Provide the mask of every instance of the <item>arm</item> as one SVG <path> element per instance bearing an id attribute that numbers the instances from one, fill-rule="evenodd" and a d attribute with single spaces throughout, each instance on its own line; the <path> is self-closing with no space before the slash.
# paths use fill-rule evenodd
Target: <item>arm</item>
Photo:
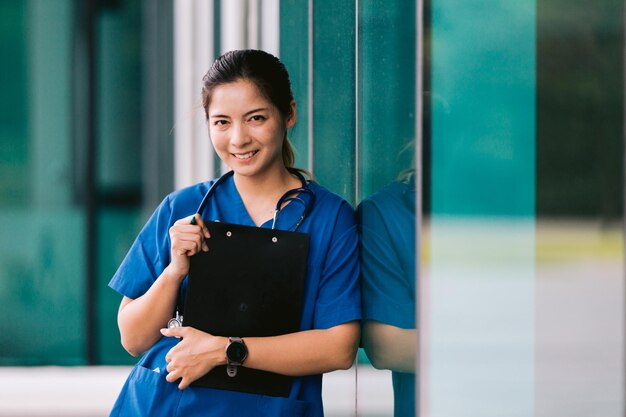
<path id="1" fill-rule="evenodd" d="M 354 361 L 358 346 L 359 332 L 359 323 L 354 321 L 336 326 L 329 329 L 304 331 L 288 335 L 264 338 L 246 338 L 245 342 L 249 347 L 249 356 L 243 366 L 292 376 L 300 376 L 323 373 L 341 369 L 349 369 Z"/>
<path id="2" fill-rule="evenodd" d="M 157 342 L 161 336 L 159 330 L 165 326 L 171 317 L 176 305 L 181 279 L 166 269 L 145 294 L 135 299 L 124 297 L 121 302 L 118 314 L 118 325 L 121 337 L 121 343 L 125 350 L 133 356 L 139 356 Z"/>
<path id="3" fill-rule="evenodd" d="M 417 337 L 417 333 L 416 329 L 404 329 L 391 325 L 375 321 L 369 320 L 363 324 L 363 346 L 368 357 L 375 368 L 380 369 L 388 369 L 400 372 L 411 373 L 415 372 Z"/>
<path id="4" fill-rule="evenodd" d="M 412 232 L 415 228 L 413 208 L 405 199 L 405 193 L 398 195 L 400 189 L 395 187 L 384 193 L 374 195 L 359 206 L 361 233 L 362 297 L 365 311 L 362 332 L 362 341 L 364 349 L 372 365 L 376 368 L 408 373 L 415 373 L 417 337 L 415 320 L 415 239 Z"/>
<path id="5" fill-rule="evenodd" d="M 180 286 L 189 270 L 189 257 L 200 251 L 207 251 L 208 247 L 205 240 L 211 236 L 199 216 L 196 219 L 197 225 L 190 224 L 191 217 L 179 220 L 170 228 L 171 250 L 172 258 L 171 262 L 152 285 L 145 294 L 135 299 L 124 297 L 120 305 L 118 313 L 118 325 L 120 332 L 122 345 L 131 355 L 137 356 L 143 353 L 161 338 L 159 330 L 165 326 L 171 317 L 176 304 Z"/>
<path id="6" fill-rule="evenodd" d="M 323 373 L 339 369 L 348 369 L 352 365 L 357 351 L 359 335 L 359 324 L 354 320 L 328 329 L 302 331 L 292 334 L 270 337 L 257 337 L 243 338 L 250 353 L 242 366 L 292 376 L 300 376 Z M 174 382 L 182 378 L 178 388 L 183 389 L 218 365 L 226 365 L 225 349 L 228 341 L 226 337 L 214 336 L 189 327 L 162 330 L 163 335 L 182 337 L 182 341 L 170 350 L 166 357 L 168 374 L 167 381 Z"/>

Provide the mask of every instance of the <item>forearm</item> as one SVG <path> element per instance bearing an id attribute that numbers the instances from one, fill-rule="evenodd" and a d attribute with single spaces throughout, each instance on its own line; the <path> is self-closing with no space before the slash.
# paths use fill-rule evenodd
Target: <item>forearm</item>
<path id="1" fill-rule="evenodd" d="M 373 366 L 378 369 L 389 369 L 395 371 L 409 373 L 414 373 L 415 369 L 417 338 L 416 329 L 404 329 L 390 325 L 374 321 L 366 321 L 363 327 L 363 346 L 368 357 Z"/>
<path id="2" fill-rule="evenodd" d="M 167 268 L 145 294 L 135 299 L 123 298 L 118 314 L 118 323 L 123 347 L 133 356 L 138 356 L 150 348 L 161 336 L 159 330 L 166 326 L 175 308 L 179 293 L 180 283 L 182 278 L 174 275 Z"/>
<path id="3" fill-rule="evenodd" d="M 329 329 L 321 330 L 310 330 L 281 336 L 257 338 L 253 337 L 243 338 L 248 347 L 249 355 L 243 366 L 293 376 L 300 376 L 324 373 L 340 369 L 348 369 L 353 363 L 358 346 L 359 332 L 359 324 L 355 322 L 349 322 Z"/>

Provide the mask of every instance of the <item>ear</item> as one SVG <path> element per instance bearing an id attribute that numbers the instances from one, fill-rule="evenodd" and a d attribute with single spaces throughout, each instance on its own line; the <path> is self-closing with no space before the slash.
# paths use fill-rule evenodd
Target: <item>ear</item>
<path id="1" fill-rule="evenodd" d="M 290 129 L 291 128 L 295 125 L 297 117 L 296 104 L 296 103 L 293 99 L 290 104 L 291 109 L 291 113 L 288 117 L 286 121 L 286 129 Z"/>

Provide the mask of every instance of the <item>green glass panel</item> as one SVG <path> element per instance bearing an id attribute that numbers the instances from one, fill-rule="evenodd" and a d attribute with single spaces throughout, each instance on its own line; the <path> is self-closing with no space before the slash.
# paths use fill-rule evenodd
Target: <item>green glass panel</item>
<path id="1" fill-rule="evenodd" d="M 0 303 L 5 319 L 0 326 L 0 364 L 80 364 L 85 362 L 85 253 L 85 214 L 83 208 L 77 204 L 73 181 L 76 167 L 72 146 L 71 126 L 72 34 L 72 3 L 68 0 L 54 1 L 4 2 L 0 3 L 0 14 L 2 21 L 1 51 L 6 58 L 2 66 L 4 91 L 0 104 L 3 119 L 0 125 L 0 230 Z"/>
<path id="2" fill-rule="evenodd" d="M 400 174 L 415 167 L 415 128 L 416 124 L 415 105 L 416 57 L 415 2 L 391 3 L 381 0 L 359 1 L 359 42 L 358 53 L 359 73 L 358 86 L 359 114 L 358 120 L 359 142 L 359 190 L 362 197 L 368 196 L 398 178 Z"/>
<path id="3" fill-rule="evenodd" d="M 314 2 L 313 17 L 313 34 L 314 38 L 313 53 L 313 100 L 314 104 L 313 115 L 313 172 L 320 183 L 354 203 L 355 197 L 355 171 L 356 153 L 355 88 L 356 84 L 355 69 L 355 46 L 356 38 L 355 27 L 355 1 L 342 1 L 324 0 Z"/>
<path id="4" fill-rule="evenodd" d="M 286 0 L 280 2 L 280 58 L 287 68 L 289 73 L 295 100 L 297 104 L 297 123 L 288 135 L 294 146 L 296 153 L 296 166 L 309 169 L 309 140 L 308 136 L 309 124 L 309 67 L 308 4 L 308 0 Z"/>
<path id="5" fill-rule="evenodd" d="M 0 299 L 3 315 L 8 318 L 0 324 L 0 364 L 11 365 L 40 365 L 49 364 L 68 365 L 85 364 L 84 342 L 85 328 L 84 310 L 85 288 L 83 279 L 85 266 L 84 257 L 84 212 L 68 209 L 44 210 L 1 210 L 0 215 L 0 226 L 3 231 L 3 237 L 0 241 Z"/>
<path id="6" fill-rule="evenodd" d="M 142 54 L 141 43 L 141 5 L 138 0 L 122 2 L 117 6 L 101 10 L 96 21 L 96 55 L 97 81 L 96 123 L 97 148 L 96 152 L 97 182 L 101 190 L 109 192 L 134 186 L 139 186 L 141 182 L 141 96 L 141 58 Z"/>
<path id="7" fill-rule="evenodd" d="M 416 2 L 390 2 L 369 0 L 358 2 L 358 195 L 360 200 L 358 210 L 361 235 L 361 264 L 363 315 L 361 339 L 363 348 L 358 357 L 358 390 L 359 415 L 409 417 L 414 415 L 415 406 L 417 334 L 415 322 L 415 270 L 416 232 L 415 215 L 416 199 L 415 176 L 416 86 Z"/>
<path id="8" fill-rule="evenodd" d="M 430 185 L 431 213 L 425 218 L 423 236 L 430 236 L 423 244 L 424 249 L 422 270 L 426 277 L 420 299 L 422 358 L 420 370 L 421 388 L 420 408 L 427 415 L 533 416 L 534 410 L 534 353 L 535 161 L 535 36 L 536 6 L 534 1 L 512 2 L 505 0 L 432 0 L 430 19 L 431 46 L 430 91 L 431 132 L 430 143 L 431 180 Z"/>
<path id="9" fill-rule="evenodd" d="M 142 189 L 142 89 L 142 40 L 141 1 L 114 2 L 99 11 L 96 21 L 96 51 L 95 56 L 97 71 L 96 128 L 96 153 L 98 208 L 96 212 L 96 282 L 94 295 L 96 302 L 95 356 L 98 363 L 111 364 L 136 362 L 121 346 L 117 321 L 117 313 L 122 296 L 107 287 L 109 282 L 147 218 L 141 215 Z M 146 103 L 143 108 L 153 110 L 159 107 Z M 150 138 L 153 146 L 158 146 L 159 138 Z"/>
<path id="10" fill-rule="evenodd" d="M 24 206 L 27 202 L 29 194 L 28 187 L 29 180 L 28 159 L 29 141 L 25 140 L 28 134 L 28 119 L 27 70 L 27 57 L 25 28 L 26 24 L 25 7 L 23 2 L 1 2 L 0 7 L 0 52 L 5 59 L 5 63 L 0 66 L 0 78 L 3 82 L 3 93 L 0 107 L 0 203 L 3 207 L 10 206 Z"/>
<path id="11" fill-rule="evenodd" d="M 119 332 L 117 324 L 117 313 L 122 296 L 108 287 L 108 283 L 127 253 L 137 234 L 147 219 L 137 208 L 107 208 L 100 211 L 97 231 L 99 254 L 99 261 L 97 271 L 98 280 L 96 286 L 98 308 L 96 321 L 97 327 L 97 349 L 96 356 L 100 364 L 130 364 L 136 362 L 136 358 L 129 355 L 121 346 Z"/>

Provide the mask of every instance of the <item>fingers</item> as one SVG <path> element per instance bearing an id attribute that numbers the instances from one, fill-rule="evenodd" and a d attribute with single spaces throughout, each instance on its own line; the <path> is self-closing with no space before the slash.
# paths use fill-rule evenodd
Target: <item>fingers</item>
<path id="1" fill-rule="evenodd" d="M 189 377 L 184 376 L 182 367 L 179 369 L 175 367 L 171 360 L 166 367 L 167 374 L 166 377 L 166 381 L 173 383 L 178 383 L 178 386 L 181 390 L 187 387 L 192 381 L 189 380 Z"/>
<path id="2" fill-rule="evenodd" d="M 206 373 L 212 368 L 211 362 L 201 357 L 201 351 L 198 351 L 198 346 L 203 346 L 199 342 L 198 336 L 201 336 L 200 332 L 190 327 L 180 327 L 176 328 L 161 329 L 161 333 L 167 337 L 181 337 L 181 342 L 169 350 L 165 357 L 167 374 L 165 379 L 171 383 L 177 383 L 180 390 L 186 389 L 192 383 Z"/>
<path id="3" fill-rule="evenodd" d="M 177 383 L 180 389 L 184 389 L 199 378 L 206 374 L 216 366 L 226 364 L 225 353 L 225 347 L 227 343 L 227 338 L 219 336 L 214 336 L 191 327 L 180 327 L 176 328 L 161 329 L 161 333 L 167 337 L 180 337 L 181 341 L 171 348 L 165 356 L 167 375 L 166 377 L 168 382 Z"/>
<path id="4" fill-rule="evenodd" d="M 197 213 L 192 216 L 191 217 L 189 223 L 192 225 L 197 225 L 201 227 L 203 236 L 207 239 L 211 237 L 209 231 L 201 217 L 198 213 Z"/>
<path id="5" fill-rule="evenodd" d="M 208 251 L 208 245 L 206 239 L 210 238 L 210 234 L 200 215 L 196 214 L 176 221 L 169 231 L 172 244 L 172 252 L 178 255 L 192 256 L 201 251 Z"/>

